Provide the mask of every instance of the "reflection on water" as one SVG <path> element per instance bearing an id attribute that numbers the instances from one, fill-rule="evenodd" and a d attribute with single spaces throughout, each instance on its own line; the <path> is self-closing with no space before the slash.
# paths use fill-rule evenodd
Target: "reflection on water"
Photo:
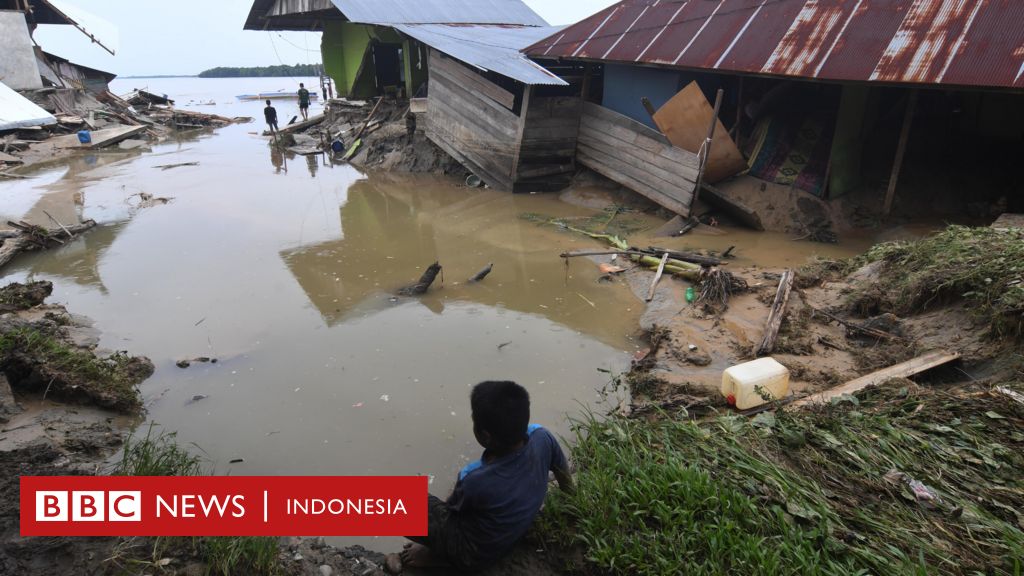
<path id="1" fill-rule="evenodd" d="M 100 264 L 119 233 L 125 229 L 128 223 L 123 222 L 96 227 L 87 234 L 80 236 L 59 250 L 53 252 L 52 257 L 33 259 L 29 272 L 34 276 L 47 278 L 60 277 L 71 281 L 78 285 L 96 287 L 103 295 L 108 292 L 100 273 Z"/>
<path id="2" fill-rule="evenodd" d="M 417 301 L 440 314 L 448 301 L 468 301 L 544 316 L 619 347 L 626 347 L 642 307 L 628 291 L 599 283 L 597 270 L 591 265 L 567 270 L 555 247 L 589 242 L 518 218 L 520 213 L 533 209 L 565 212 L 570 208 L 549 197 L 523 197 L 491 191 L 452 186 L 447 180 L 420 178 L 414 181 L 381 176 L 355 183 L 348 191 L 347 201 L 340 210 L 342 236 L 336 239 L 283 251 L 281 256 L 327 324 L 334 325 L 352 316 L 353 309 L 361 314 L 392 306 L 391 295 L 398 287 L 414 282 L 430 262 L 439 261 L 444 269 L 434 289 Z M 470 284 L 465 281 L 489 263 L 494 265 L 492 273 L 481 283 Z"/>

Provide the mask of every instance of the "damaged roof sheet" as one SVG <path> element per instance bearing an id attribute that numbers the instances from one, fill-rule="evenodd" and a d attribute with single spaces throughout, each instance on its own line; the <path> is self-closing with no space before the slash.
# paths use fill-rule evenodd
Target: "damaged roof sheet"
<path id="1" fill-rule="evenodd" d="M 548 26 L 547 22 L 520 0 L 332 0 L 334 4 L 349 21 L 357 23 L 376 24 L 512 24 L 528 26 Z"/>
<path id="2" fill-rule="evenodd" d="M 558 31 L 562 27 L 534 27 L 487 25 L 409 24 L 393 24 L 394 28 L 411 37 L 446 54 L 482 70 L 495 72 L 529 85 L 567 85 L 567 83 L 521 53 L 523 48 Z"/>
<path id="3" fill-rule="evenodd" d="M 1024 2 L 1013 0 L 624 0 L 526 49 L 529 56 L 634 63 L 840 81 L 858 81 L 987 87 L 1024 88 Z"/>
<path id="4" fill-rule="evenodd" d="M 0 131 L 37 126 L 54 124 L 57 122 L 55 117 L 5 84 L 0 81 Z"/>

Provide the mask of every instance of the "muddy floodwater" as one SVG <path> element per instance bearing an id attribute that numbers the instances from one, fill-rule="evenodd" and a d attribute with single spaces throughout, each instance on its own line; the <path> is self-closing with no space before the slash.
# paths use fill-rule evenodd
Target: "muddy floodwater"
<path id="1" fill-rule="evenodd" d="M 30 180 L 0 183 L 0 217 L 46 224 L 45 210 L 64 222 L 93 217 L 101 226 L 64 248 L 19 258 L 6 268 L 4 281 L 51 280 L 55 287 L 52 300 L 95 320 L 103 348 L 150 356 L 158 370 L 142 387 L 148 419 L 201 447 L 219 474 L 430 475 L 433 493 L 446 495 L 460 466 L 479 455 L 469 420 L 469 386 L 484 379 L 514 379 L 529 388 L 533 402 L 533 419 L 568 437 L 570 416 L 600 405 L 608 371 L 623 371 L 638 346 L 638 322 L 644 306 L 622 283 L 600 283 L 596 266 L 580 258 L 566 268 L 559 252 L 600 246 L 593 241 L 525 220 L 519 215 L 588 216 L 596 211 L 560 201 L 557 195 L 514 195 L 462 187 L 454 180 L 432 176 L 365 175 L 350 166 L 327 166 L 320 157 L 276 157 L 256 132 L 263 131 L 261 105 L 235 102 L 234 94 L 294 87 L 289 80 L 120 80 L 114 90 L 144 87 L 171 95 L 190 110 L 257 117 L 257 121 L 154 146 L 151 152 L 105 152 L 38 169 Z M 843 255 L 862 249 L 867 241 L 832 247 L 794 243 L 782 235 L 759 235 L 733 230 L 722 236 L 694 236 L 670 246 L 738 247 L 739 265 L 755 262 L 765 266 L 802 263 L 815 251 Z M 394 289 L 413 281 L 435 259 L 444 266 L 443 277 L 425 298 L 393 297 Z M 495 267 L 483 283 L 469 285 L 465 280 L 490 262 Z M 279 115 L 286 121 L 297 112 L 293 102 L 278 102 Z M 218 360 L 179 368 L 175 362 L 199 357 Z M 141 206 L 140 193 L 170 201 Z M 356 541 L 382 550 L 395 543 Z M 189 100 L 218 104 L 189 107 Z"/>

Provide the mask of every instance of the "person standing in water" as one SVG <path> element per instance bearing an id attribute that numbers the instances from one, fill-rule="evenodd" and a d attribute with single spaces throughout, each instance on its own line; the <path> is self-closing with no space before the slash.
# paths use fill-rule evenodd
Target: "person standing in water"
<path id="1" fill-rule="evenodd" d="M 266 106 L 264 110 L 265 118 L 266 122 L 272 133 L 276 133 L 278 130 L 278 122 L 277 111 L 272 105 L 271 100 L 267 99 L 266 102 Z"/>
<path id="2" fill-rule="evenodd" d="M 298 91 L 299 108 L 304 121 L 308 121 L 309 117 L 308 114 L 308 110 L 310 103 L 310 92 L 305 88 L 303 83 L 300 83 L 300 88 Z"/>

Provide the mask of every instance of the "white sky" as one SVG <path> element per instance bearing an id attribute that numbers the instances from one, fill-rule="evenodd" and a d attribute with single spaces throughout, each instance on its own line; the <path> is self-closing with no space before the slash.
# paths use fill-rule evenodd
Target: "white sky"
<path id="1" fill-rule="evenodd" d="M 109 71 L 122 76 L 143 75 L 192 75 L 215 66 L 262 66 L 278 64 L 313 63 L 320 61 L 320 34 L 244 31 L 242 29 L 253 0 L 180 0 L 176 2 L 164 2 L 129 0 L 55 0 L 100 39 L 114 45 L 117 55 L 111 56 L 71 26 L 39 26 L 34 38 L 45 50 L 84 65 Z M 612 4 L 615 0 L 524 0 L 551 24 L 569 24 L 582 19 Z"/>

